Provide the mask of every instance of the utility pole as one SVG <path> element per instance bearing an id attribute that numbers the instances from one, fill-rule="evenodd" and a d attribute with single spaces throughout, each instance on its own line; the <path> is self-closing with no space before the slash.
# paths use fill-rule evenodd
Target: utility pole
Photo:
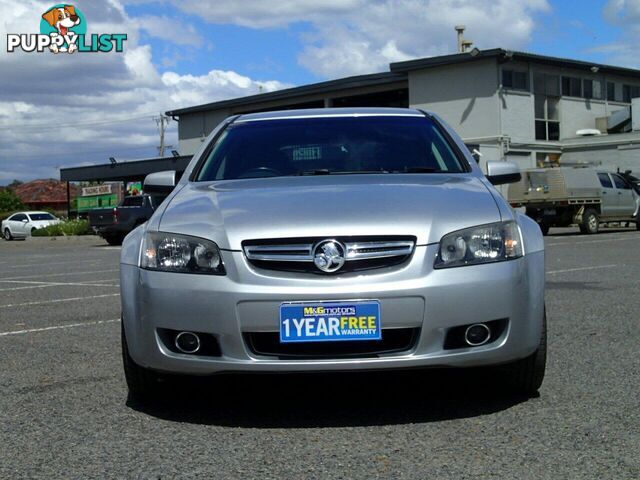
<path id="1" fill-rule="evenodd" d="M 160 113 L 159 117 L 155 117 L 153 118 L 157 125 L 159 130 L 160 138 L 160 143 L 158 147 L 158 153 L 160 157 L 164 157 L 165 149 L 173 147 L 170 145 L 165 145 L 165 131 L 168 124 L 171 118 L 167 116 Z"/>

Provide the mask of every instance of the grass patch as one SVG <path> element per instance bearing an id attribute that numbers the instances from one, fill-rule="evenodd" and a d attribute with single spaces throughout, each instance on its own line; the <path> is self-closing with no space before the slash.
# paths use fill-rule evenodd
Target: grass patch
<path id="1" fill-rule="evenodd" d="M 35 230 L 33 234 L 34 237 L 45 237 L 66 236 L 89 235 L 95 234 L 94 233 L 90 226 L 88 221 L 83 219 L 79 219 L 77 220 L 70 220 L 64 221 L 58 224 L 48 226 L 44 228 Z"/>

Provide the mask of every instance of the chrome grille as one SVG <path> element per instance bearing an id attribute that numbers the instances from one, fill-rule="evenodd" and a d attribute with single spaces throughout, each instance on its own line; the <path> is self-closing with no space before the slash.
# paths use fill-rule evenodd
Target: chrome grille
<path id="1" fill-rule="evenodd" d="M 409 255 L 413 252 L 415 241 L 395 241 L 377 242 L 373 241 L 371 242 L 366 242 L 344 243 L 347 250 L 346 256 L 346 260 L 356 260 L 391 257 Z"/>
<path id="2" fill-rule="evenodd" d="M 329 238 L 310 238 L 312 239 L 264 240 L 255 240 L 243 242 L 243 250 L 248 260 L 257 267 L 269 269 L 296 271 L 306 271 L 314 273 L 319 273 L 314 264 L 314 258 L 316 246 Z M 415 237 L 369 238 L 339 238 L 330 238 L 344 246 L 345 266 L 337 273 L 364 269 L 384 267 L 401 263 L 413 253 L 415 245 Z"/>
<path id="3" fill-rule="evenodd" d="M 313 262 L 313 257 L 312 252 L 313 244 L 294 244 L 290 245 L 253 245 L 243 247 L 248 260 L 271 261 L 294 261 Z"/>

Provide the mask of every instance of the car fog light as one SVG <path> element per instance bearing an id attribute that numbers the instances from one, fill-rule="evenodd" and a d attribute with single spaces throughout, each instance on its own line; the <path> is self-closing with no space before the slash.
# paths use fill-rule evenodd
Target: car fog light
<path id="1" fill-rule="evenodd" d="M 489 341 L 491 332 L 487 325 L 483 324 L 475 324 L 468 327 L 465 332 L 465 340 L 469 346 L 479 346 L 484 344 Z"/>
<path id="2" fill-rule="evenodd" d="M 176 346 L 181 352 L 191 354 L 196 353 L 200 348 L 201 343 L 199 337 L 195 334 L 191 332 L 181 332 L 176 336 L 175 343 Z"/>

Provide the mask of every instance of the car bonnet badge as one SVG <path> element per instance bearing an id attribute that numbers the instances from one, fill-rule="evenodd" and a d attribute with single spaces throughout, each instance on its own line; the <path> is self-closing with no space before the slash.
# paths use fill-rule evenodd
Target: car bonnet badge
<path id="1" fill-rule="evenodd" d="M 325 240 L 318 243 L 314 249 L 314 265 L 320 270 L 327 273 L 332 273 L 337 271 L 345 264 L 345 255 L 346 249 L 343 244 L 335 240 Z"/>

